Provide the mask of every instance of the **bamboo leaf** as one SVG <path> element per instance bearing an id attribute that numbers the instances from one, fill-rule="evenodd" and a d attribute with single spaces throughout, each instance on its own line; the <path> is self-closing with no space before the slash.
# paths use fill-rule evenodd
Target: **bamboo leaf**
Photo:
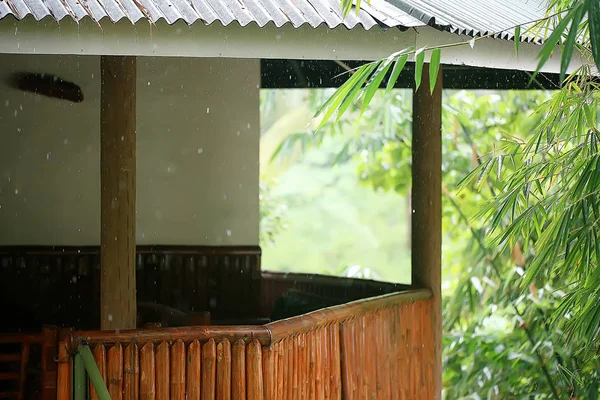
<path id="1" fill-rule="evenodd" d="M 360 88 L 366 79 L 365 73 L 375 64 L 366 64 L 362 66 L 336 91 L 326 103 L 328 105 L 323 107 L 317 112 L 317 116 L 323 114 L 323 117 L 317 129 L 320 130 L 327 122 L 334 112 L 336 112 L 342 103 L 346 100 L 348 95 L 351 93 L 355 96 L 359 91 L 355 88 L 361 89 Z"/>
<path id="2" fill-rule="evenodd" d="M 597 0 L 588 0 L 587 4 L 588 6 L 588 17 L 589 23 L 590 39 L 592 50 L 593 57 L 597 67 L 600 71 L 600 2 Z"/>
<path id="3" fill-rule="evenodd" d="M 440 67 L 441 51 L 438 47 L 432 51 L 430 60 L 429 69 L 430 91 L 432 94 L 435 87 Z"/>
<path id="4" fill-rule="evenodd" d="M 421 83 L 422 77 L 422 73 L 424 62 L 424 52 L 425 48 L 420 48 L 415 54 L 416 58 L 415 63 L 415 82 L 416 86 L 415 89 L 418 89 Z"/>
<path id="5" fill-rule="evenodd" d="M 535 72 L 531 76 L 529 83 L 530 85 L 534 80 L 538 73 L 548 60 L 552 54 L 556 46 L 570 21 L 573 19 L 574 13 L 577 8 L 572 8 L 562 20 L 558 24 L 554 29 L 552 33 L 548 38 L 542 47 L 538 55 L 538 57 L 540 60 L 537 67 Z"/>
<path id="6" fill-rule="evenodd" d="M 515 51 L 518 56 L 520 42 L 521 30 L 521 26 L 517 26 L 515 29 L 514 35 L 515 47 Z"/>
<path id="7" fill-rule="evenodd" d="M 387 83 L 386 91 L 388 92 L 392 90 L 397 80 L 407 61 L 408 55 L 404 54 L 397 57 L 395 64 L 389 79 Z"/>
<path id="8" fill-rule="evenodd" d="M 335 122 L 337 123 L 351 104 L 352 104 L 359 98 L 362 93 L 361 90 L 366 80 L 370 76 L 374 69 L 378 66 L 380 62 L 372 64 L 366 65 L 366 68 L 357 71 L 357 75 L 360 71 L 360 75 L 355 83 L 354 87 L 351 90 L 346 96 L 337 111 L 337 114 Z"/>
<path id="9" fill-rule="evenodd" d="M 577 10 L 574 15 L 569 29 L 569 33 L 566 41 L 564 45 L 561 62 L 560 77 L 561 84 L 564 80 L 568 66 L 570 65 L 571 58 L 575 47 L 576 39 L 579 33 L 579 26 L 581 21 L 584 14 L 584 9 L 581 5 Z"/>
<path id="10" fill-rule="evenodd" d="M 388 71 L 392 64 L 392 60 L 388 59 L 382 62 L 374 73 L 366 87 L 365 92 L 362 103 L 361 112 L 360 114 L 362 115 L 369 105 L 371 101 L 377 90 L 380 86 Z"/>

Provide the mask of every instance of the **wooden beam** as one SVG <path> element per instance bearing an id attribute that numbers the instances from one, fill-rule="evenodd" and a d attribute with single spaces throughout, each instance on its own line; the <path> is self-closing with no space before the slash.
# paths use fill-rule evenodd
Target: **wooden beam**
<path id="1" fill-rule="evenodd" d="M 442 371 L 442 355 L 441 350 L 442 328 L 441 269 L 441 230 L 442 226 L 441 193 L 442 182 L 441 177 L 442 146 L 441 141 L 442 95 L 442 75 L 440 70 L 433 94 L 430 90 L 428 63 L 423 71 L 422 84 L 413 94 L 412 177 L 412 284 L 419 287 L 432 289 L 432 301 L 431 320 L 433 332 L 433 343 L 424 343 L 424 345 L 433 347 L 431 364 L 434 382 L 434 399 L 441 399 Z"/>
<path id="2" fill-rule="evenodd" d="M 102 330 L 131 329 L 136 327 L 135 235 L 136 217 L 136 57 L 104 56 L 101 59 L 101 242 L 101 326 Z"/>

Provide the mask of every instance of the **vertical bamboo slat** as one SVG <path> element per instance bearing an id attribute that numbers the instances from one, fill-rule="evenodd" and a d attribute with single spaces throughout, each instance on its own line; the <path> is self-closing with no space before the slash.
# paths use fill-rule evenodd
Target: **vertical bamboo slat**
<path id="1" fill-rule="evenodd" d="M 284 342 L 285 344 L 285 352 L 284 389 L 284 400 L 293 400 L 292 388 L 293 380 L 293 355 L 292 338 L 286 338 Z"/>
<path id="2" fill-rule="evenodd" d="M 314 340 L 313 343 L 316 348 L 315 368 L 315 372 L 316 400 L 324 400 L 323 370 L 323 349 L 321 335 L 322 328 L 313 332 L 313 336 Z"/>
<path id="3" fill-rule="evenodd" d="M 325 326 L 327 327 L 322 328 L 320 337 L 323 355 L 322 358 L 323 379 L 323 384 L 324 400 L 330 400 L 330 384 L 331 380 L 330 367 L 330 360 L 331 352 L 329 338 L 329 326 Z"/>
<path id="4" fill-rule="evenodd" d="M 433 325 L 431 320 L 427 318 L 427 315 L 431 315 L 434 311 L 432 303 L 426 302 L 420 318 L 424 320 L 425 327 L 424 340 L 424 347 L 427 351 L 425 357 L 426 363 L 424 367 L 426 374 L 426 380 L 425 387 L 428 388 L 427 395 L 429 399 L 434 399 L 435 378 L 434 373 L 435 365 L 434 356 L 435 358 L 434 345 L 434 340 Z"/>
<path id="5" fill-rule="evenodd" d="M 378 398 L 387 399 L 391 398 L 389 377 L 390 367 L 389 359 L 391 354 L 391 350 L 389 344 L 389 310 L 387 309 L 382 311 L 378 315 L 378 341 L 381 345 L 379 352 L 377 355 L 377 366 L 378 364 L 377 376 Z"/>
<path id="6" fill-rule="evenodd" d="M 246 354 L 247 365 L 246 369 L 248 374 L 247 383 L 247 400 L 264 400 L 263 392 L 262 363 L 261 345 L 255 338 L 247 347 L 247 356 Z"/>
<path id="7" fill-rule="evenodd" d="M 217 364 L 216 368 L 217 372 L 216 379 L 216 400 L 231 400 L 231 349 L 230 342 L 225 337 L 217 346 Z"/>
<path id="8" fill-rule="evenodd" d="M 292 380 L 291 384 L 292 388 L 292 400 L 298 400 L 299 398 L 299 359 L 297 337 L 291 337 L 290 340 L 292 351 L 292 366 L 291 370 L 292 374 Z"/>
<path id="9" fill-rule="evenodd" d="M 348 334 L 349 347 L 347 352 L 348 360 L 348 366 L 349 374 L 348 372 L 349 386 L 350 390 L 348 399 L 358 399 L 357 395 L 358 380 L 356 376 L 355 360 L 358 356 L 357 352 L 358 350 L 356 343 L 357 339 L 356 330 L 356 320 L 354 319 L 349 321 L 348 326 L 349 327 Z"/>
<path id="10" fill-rule="evenodd" d="M 409 372 L 407 367 L 408 365 L 408 361 L 406 337 L 406 330 L 405 325 L 402 321 L 405 316 L 403 312 L 403 308 L 398 308 L 396 311 L 396 316 L 397 332 L 396 336 L 397 350 L 397 363 L 396 378 L 398 383 L 399 399 L 408 399 L 409 394 L 407 384 L 407 379 Z"/>
<path id="11" fill-rule="evenodd" d="M 277 383 L 276 400 L 284 399 L 284 379 L 285 371 L 284 373 L 285 365 L 285 347 L 284 341 L 280 341 L 277 345 L 278 356 L 277 357 Z"/>
<path id="12" fill-rule="evenodd" d="M 301 400 L 307 400 L 308 396 L 308 371 L 306 345 L 306 333 L 301 333 L 303 334 L 298 335 L 299 357 L 299 366 L 298 371 L 299 375 L 300 397 Z"/>
<path id="13" fill-rule="evenodd" d="M 200 400 L 201 392 L 201 351 L 201 344 L 196 340 L 189 345 L 187 357 L 186 385 L 187 391 L 187 400 Z"/>
<path id="14" fill-rule="evenodd" d="M 106 376 L 107 377 L 106 351 L 104 345 L 99 344 L 94 347 L 93 351 L 93 355 L 104 382 L 107 382 Z M 98 396 L 90 380 L 89 384 L 90 392 L 90 400 L 98 400 Z"/>
<path id="15" fill-rule="evenodd" d="M 216 345 L 214 339 L 211 339 L 203 345 L 202 353 L 201 382 L 201 400 L 215 400 L 216 360 Z"/>
<path id="16" fill-rule="evenodd" d="M 131 344 L 124 350 L 124 377 L 123 394 L 124 400 L 137 400 L 139 395 L 139 351 L 136 344 Z"/>
<path id="17" fill-rule="evenodd" d="M 331 400 L 341 400 L 342 396 L 341 379 L 341 365 L 340 354 L 341 350 L 340 335 L 341 324 L 337 323 L 331 324 L 330 335 L 330 341 L 333 352 L 330 358 L 331 364 L 330 363 L 331 383 Z"/>
<path id="18" fill-rule="evenodd" d="M 153 344 L 150 342 L 144 345 L 140 351 L 140 400 L 154 400 L 156 392 L 155 379 L 155 361 L 154 348 Z"/>
<path id="19" fill-rule="evenodd" d="M 275 385 L 275 373 L 276 369 L 275 364 L 275 355 L 274 346 L 269 346 L 271 347 L 263 348 L 262 352 L 263 384 L 264 386 L 263 391 L 265 400 L 275 400 L 275 395 L 274 391 Z"/>
<path id="20" fill-rule="evenodd" d="M 398 308 L 396 307 L 390 310 L 390 322 L 391 326 L 390 337 L 391 346 L 390 365 L 390 378 L 393 383 L 391 387 L 391 400 L 397 400 L 402 399 L 399 385 L 401 384 L 396 375 L 398 372 L 402 373 L 399 362 L 399 331 L 400 327 L 398 323 Z"/>
<path id="21" fill-rule="evenodd" d="M 73 376 L 72 375 L 73 368 L 72 367 L 72 360 L 67 351 L 67 344 L 65 340 L 63 340 L 63 336 L 61 333 L 61 340 L 58 345 L 58 357 L 57 400 L 71 400 L 71 388 Z"/>
<path id="22" fill-rule="evenodd" d="M 156 400 L 169 400 L 170 390 L 170 358 L 169 345 L 165 340 L 157 346 L 155 358 L 156 374 L 155 382 L 156 388 Z"/>
<path id="23" fill-rule="evenodd" d="M 185 400 L 185 390 L 186 388 L 185 383 L 186 362 L 185 345 L 182 340 L 177 340 L 173 345 L 171 351 L 171 379 L 170 386 L 171 400 Z"/>
<path id="24" fill-rule="evenodd" d="M 118 343 L 108 350 L 107 377 L 108 390 L 112 400 L 118 400 L 122 399 L 123 393 L 123 353 L 121 344 Z"/>
<path id="25" fill-rule="evenodd" d="M 232 400 L 246 400 L 246 344 L 240 339 L 234 344 L 232 352 Z"/>
<path id="26" fill-rule="evenodd" d="M 316 374 L 315 370 L 316 356 L 316 352 L 315 339 L 314 332 L 311 331 L 306 334 L 306 339 L 308 362 L 309 366 L 308 375 L 309 382 L 308 391 L 308 399 L 312 400 L 316 399 Z"/>

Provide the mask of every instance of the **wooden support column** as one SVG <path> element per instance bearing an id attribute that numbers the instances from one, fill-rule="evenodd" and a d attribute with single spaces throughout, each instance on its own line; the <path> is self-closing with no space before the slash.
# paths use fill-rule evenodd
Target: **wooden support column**
<path id="1" fill-rule="evenodd" d="M 102 330 L 131 329 L 136 328 L 136 295 L 135 264 L 136 238 L 135 234 L 136 218 L 136 57 L 102 56 L 101 61 L 101 253 L 101 326 Z"/>
<path id="2" fill-rule="evenodd" d="M 423 70 L 422 82 L 418 90 L 414 91 L 413 102 L 412 151 L 412 220 L 411 224 L 412 234 L 412 284 L 418 287 L 431 289 L 433 293 L 431 315 L 433 334 L 433 343 L 424 343 L 425 346 L 433 346 L 431 365 L 434 382 L 434 399 L 441 400 L 442 372 L 442 355 L 441 351 L 442 329 L 441 268 L 441 231 L 442 227 L 441 192 L 442 183 L 441 178 L 442 147 L 441 140 L 442 96 L 442 85 L 441 68 L 438 76 L 436 86 L 432 94 L 430 90 L 428 63 Z"/>

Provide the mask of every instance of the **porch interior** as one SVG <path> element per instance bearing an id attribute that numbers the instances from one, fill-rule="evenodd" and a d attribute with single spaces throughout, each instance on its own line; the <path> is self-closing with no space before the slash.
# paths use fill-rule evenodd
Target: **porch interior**
<path id="1" fill-rule="evenodd" d="M 139 58 L 137 65 L 138 108 L 137 121 L 137 187 L 128 188 L 138 200 L 133 226 L 128 226 L 128 244 L 137 243 L 134 261 L 137 311 L 136 330 L 105 330 L 106 313 L 102 314 L 102 268 L 129 270 L 130 263 L 103 263 L 99 243 L 106 244 L 100 211 L 115 210 L 102 199 L 100 144 L 100 57 L 1 55 L 0 74 L 8 76 L 21 70 L 52 74 L 80 85 L 83 101 L 71 103 L 7 88 L 7 102 L 0 121 L 7 145 L 0 147 L 0 169 L 4 172 L 0 194 L 0 301 L 4 312 L 0 328 L 0 398 L 68 400 L 83 390 L 86 397 L 99 398 L 89 381 L 82 382 L 75 361 L 79 346 L 90 346 L 111 398 L 224 399 L 360 398 L 379 391 L 377 398 L 388 398 L 394 389 L 398 398 L 409 398 L 418 388 L 432 388 L 433 333 L 431 292 L 403 285 L 339 277 L 268 272 L 261 269 L 261 252 L 258 244 L 258 169 L 260 61 L 256 60 Z"/>
<path id="2" fill-rule="evenodd" d="M 411 290 L 409 286 L 344 277 L 270 272 L 261 270 L 260 248 L 256 246 L 138 246 L 136 255 L 138 329 L 123 332 L 100 331 L 100 260 L 98 247 L 0 246 L 0 303 L 4 305 L 5 316 L 0 336 L 0 392 L 5 398 L 41 399 L 69 398 L 73 391 L 73 360 L 69 358 L 81 343 L 89 344 L 112 396 L 117 392 L 126 398 L 142 398 L 154 390 L 157 398 L 181 398 L 175 394 L 192 393 L 192 398 L 223 398 L 225 390 L 230 396 L 243 379 L 244 385 L 259 385 L 249 381 L 260 378 L 261 391 L 250 395 L 250 388 L 243 388 L 246 398 L 285 398 L 277 395 L 278 385 L 306 391 L 306 398 L 310 398 L 309 390 L 327 392 L 330 399 L 341 397 L 342 385 L 347 382 L 345 390 L 351 392 L 361 385 L 378 385 L 373 364 L 373 382 L 354 386 L 361 370 L 357 364 L 342 370 L 347 363 L 359 363 L 362 358 L 353 352 L 373 352 L 374 355 L 392 351 L 394 347 L 397 355 L 391 358 L 406 371 L 411 353 L 415 357 L 423 331 L 429 329 L 427 317 L 429 291 Z M 197 357 L 199 370 L 205 368 L 207 375 L 202 374 L 197 387 L 186 387 L 186 375 L 189 382 L 195 381 L 187 362 Z M 302 389 L 302 377 L 321 373 L 322 386 Z M 257 371 L 252 357 L 260 357 L 260 376 L 250 371 Z M 127 363 L 136 363 L 136 373 L 130 376 L 127 372 Z M 140 372 L 154 377 L 151 383 L 140 379 Z M 91 384 L 86 384 L 86 393 L 97 399 Z M 416 347 L 400 357 L 400 348 Z M 312 370 L 318 358 L 323 369 Z M 189 360 L 179 369 L 177 360 Z M 247 369 L 242 372 L 238 364 L 243 361 Z M 344 398 L 358 398 L 359 392 Z M 149 365 L 148 352 L 152 353 L 152 363 Z M 283 370 L 291 369 L 288 377 Z M 133 389 L 126 383 L 138 385 Z M 193 396 L 197 389 L 200 397 Z"/>

